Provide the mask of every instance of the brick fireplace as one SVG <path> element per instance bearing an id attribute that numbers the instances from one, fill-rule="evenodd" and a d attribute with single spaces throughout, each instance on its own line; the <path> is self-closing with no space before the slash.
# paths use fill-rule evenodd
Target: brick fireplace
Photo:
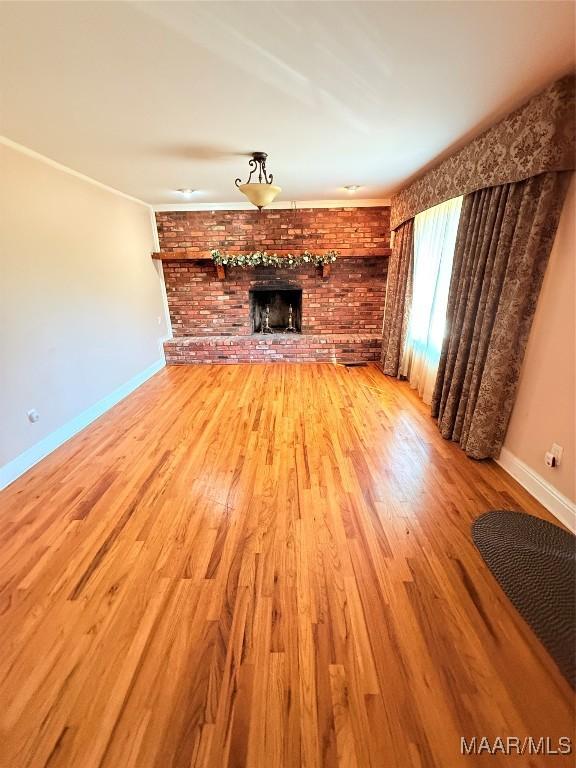
<path id="1" fill-rule="evenodd" d="M 347 362 L 379 360 L 389 244 L 389 207 L 325 209 L 197 212 L 166 212 L 156 213 L 161 251 L 156 257 L 162 259 L 174 338 L 164 344 L 168 364 L 212 362 L 225 363 L 280 360 L 310 362 Z M 259 249 L 282 255 L 309 250 L 316 254 L 336 248 L 341 254 L 328 275 L 310 264 L 293 269 L 265 267 L 243 269 L 227 267 L 220 278 L 210 257 L 212 247 L 234 253 L 246 253 Z M 263 332 L 267 308 L 271 333 Z M 291 306 L 293 331 L 287 330 Z"/>

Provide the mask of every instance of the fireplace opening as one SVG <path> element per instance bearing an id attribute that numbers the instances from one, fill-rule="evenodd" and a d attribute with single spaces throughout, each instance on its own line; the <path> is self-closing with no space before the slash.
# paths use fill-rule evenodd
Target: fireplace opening
<path id="1" fill-rule="evenodd" d="M 293 288 L 289 289 L 271 288 L 267 289 L 250 289 L 250 318 L 253 333 L 301 333 L 302 295 L 302 290 Z"/>

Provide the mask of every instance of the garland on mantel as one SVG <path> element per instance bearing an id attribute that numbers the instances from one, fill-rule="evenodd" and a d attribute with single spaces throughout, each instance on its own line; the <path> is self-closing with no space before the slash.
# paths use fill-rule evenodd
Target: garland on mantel
<path id="1" fill-rule="evenodd" d="M 339 253 L 335 250 L 330 250 L 322 255 L 305 251 L 300 255 L 279 256 L 275 254 L 269 254 L 265 251 L 257 251 L 247 254 L 224 254 L 219 249 L 215 249 L 210 252 L 215 265 L 245 268 L 260 266 L 265 266 L 279 268 L 288 268 L 292 269 L 302 265 L 311 264 L 318 267 L 335 262 Z"/>

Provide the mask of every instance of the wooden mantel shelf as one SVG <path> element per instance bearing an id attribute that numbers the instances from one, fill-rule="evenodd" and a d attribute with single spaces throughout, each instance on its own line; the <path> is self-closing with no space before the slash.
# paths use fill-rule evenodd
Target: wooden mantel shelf
<path id="1" fill-rule="evenodd" d="M 210 252 L 202 252 L 186 250 L 172 252 L 164 251 L 152 253 L 152 258 L 156 260 L 165 261 L 213 261 Z M 381 258 L 389 256 L 391 252 L 391 248 L 379 248 L 377 249 L 340 249 L 338 258 Z M 329 278 L 331 271 L 332 264 L 325 264 L 320 267 L 320 274 L 322 278 Z M 215 267 L 218 279 L 223 280 L 226 278 L 226 270 L 224 265 L 215 265 Z M 295 251 L 274 250 L 273 253 L 282 256 L 286 256 Z"/>
<path id="2" fill-rule="evenodd" d="M 152 258 L 156 260 L 167 261 L 174 261 L 203 260 L 211 261 L 212 257 L 209 251 L 193 251 L 189 249 L 184 249 L 180 251 L 162 251 L 152 253 Z M 379 248 L 365 249 L 352 248 L 348 249 L 337 249 L 339 253 L 339 258 L 376 258 L 389 256 L 391 252 L 391 248 Z M 285 250 L 274 249 L 269 252 L 282 256 L 286 256 L 291 253 L 298 252 L 299 249 Z"/>

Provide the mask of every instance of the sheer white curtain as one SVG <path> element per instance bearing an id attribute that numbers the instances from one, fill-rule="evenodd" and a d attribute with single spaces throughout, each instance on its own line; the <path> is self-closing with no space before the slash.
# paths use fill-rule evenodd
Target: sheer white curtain
<path id="1" fill-rule="evenodd" d="M 431 208 L 416 216 L 414 222 L 414 272 L 412 305 L 409 328 L 401 366 L 402 372 L 408 379 L 412 387 L 416 389 L 425 403 L 431 403 L 444 334 L 447 303 L 455 244 L 462 202 L 461 196 Z"/>

